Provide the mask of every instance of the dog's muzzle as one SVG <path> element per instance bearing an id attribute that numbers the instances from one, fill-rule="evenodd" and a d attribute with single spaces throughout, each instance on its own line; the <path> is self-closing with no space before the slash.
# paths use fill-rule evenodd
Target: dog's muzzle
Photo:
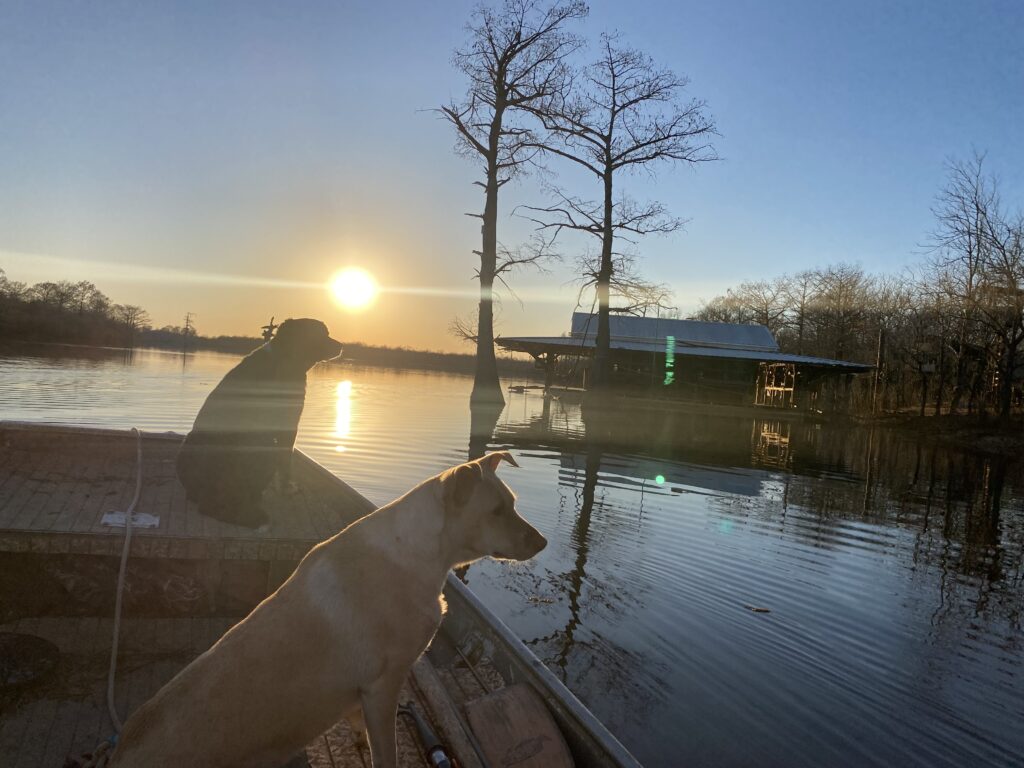
<path id="1" fill-rule="evenodd" d="M 323 360 L 327 361 L 336 359 L 341 357 L 343 349 L 342 344 L 333 339 L 329 339 L 325 349 Z"/>

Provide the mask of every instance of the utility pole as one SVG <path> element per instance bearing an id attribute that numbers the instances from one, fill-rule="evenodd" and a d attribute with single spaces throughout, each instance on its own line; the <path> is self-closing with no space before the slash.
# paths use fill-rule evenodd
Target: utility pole
<path id="1" fill-rule="evenodd" d="M 187 351 L 188 338 L 193 331 L 192 321 L 193 317 L 193 313 L 187 312 L 184 319 L 183 336 L 183 346 L 182 350 L 184 355 Z"/>

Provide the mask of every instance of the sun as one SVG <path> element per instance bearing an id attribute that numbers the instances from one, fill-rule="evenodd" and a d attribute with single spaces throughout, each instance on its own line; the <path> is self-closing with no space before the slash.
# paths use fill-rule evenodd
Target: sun
<path id="1" fill-rule="evenodd" d="M 328 285 L 329 292 L 336 303 L 343 308 L 351 310 L 361 310 L 370 305 L 376 298 L 378 291 L 377 283 L 371 274 L 362 268 L 346 268 L 336 273 L 331 279 Z"/>

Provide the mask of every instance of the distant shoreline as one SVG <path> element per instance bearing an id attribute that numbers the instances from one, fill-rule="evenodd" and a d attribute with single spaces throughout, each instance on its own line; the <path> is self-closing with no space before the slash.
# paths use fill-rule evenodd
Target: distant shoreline
<path id="1" fill-rule="evenodd" d="M 475 356 L 470 354 L 437 352 L 402 348 L 380 347 L 353 342 L 345 344 L 343 353 L 339 363 L 399 370 L 420 370 L 473 375 L 475 370 Z M 7 347 L 62 347 L 70 349 L 124 351 L 148 349 L 182 354 L 181 338 L 167 340 L 160 331 L 138 331 L 135 347 L 81 344 L 53 341 L 0 339 L 0 349 Z M 187 352 L 212 352 L 245 356 L 263 344 L 261 339 L 249 337 L 190 337 Z M 537 379 L 539 375 L 531 361 L 498 357 L 498 374 L 507 377 Z"/>

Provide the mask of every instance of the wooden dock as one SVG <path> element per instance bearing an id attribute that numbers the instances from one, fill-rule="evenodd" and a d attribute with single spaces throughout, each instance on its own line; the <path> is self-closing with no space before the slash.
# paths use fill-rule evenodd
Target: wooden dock
<path id="1" fill-rule="evenodd" d="M 0 765 L 11 768 L 60 767 L 67 756 L 88 752 L 114 732 L 106 714 L 105 689 L 112 631 L 113 598 L 124 530 L 102 525 L 103 513 L 125 510 L 135 491 L 136 441 L 129 433 L 0 423 L 0 633 L 19 633 L 50 641 L 59 651 L 58 665 L 37 684 L 13 689 L 0 682 Z M 307 458 L 298 457 L 293 476 L 300 490 L 292 495 L 269 491 L 264 500 L 271 523 L 257 531 L 199 516 L 175 476 L 174 462 L 181 436 L 144 435 L 142 453 L 143 484 L 137 512 L 158 515 L 158 527 L 133 529 L 116 685 L 117 707 L 123 719 L 286 579 L 307 550 L 373 509 L 372 504 Z M 356 743 L 344 721 L 312 744 L 292 764 L 329 768 L 369 765 L 368 749 Z M 408 723 L 399 717 L 399 750 L 401 766 L 428 766 Z M 430 703 L 410 677 L 405 694 L 429 714 Z"/>

